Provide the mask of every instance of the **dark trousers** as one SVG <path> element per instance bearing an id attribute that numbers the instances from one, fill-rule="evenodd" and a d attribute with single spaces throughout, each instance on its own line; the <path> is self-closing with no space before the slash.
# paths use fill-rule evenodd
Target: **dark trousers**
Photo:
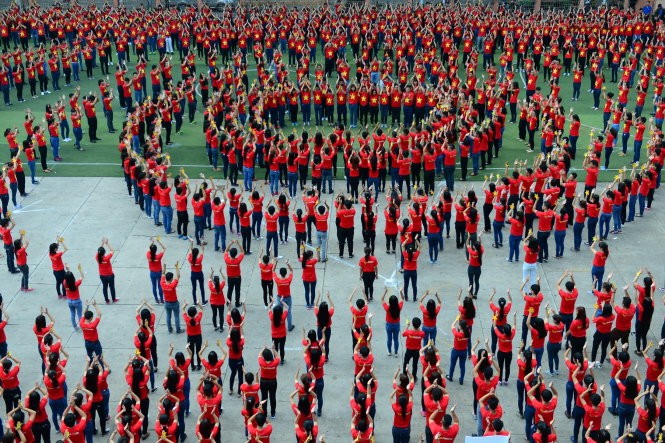
<path id="1" fill-rule="evenodd" d="M 260 382 L 261 400 L 269 400 L 270 406 L 270 415 L 275 416 L 276 402 L 277 380 L 273 379 L 268 380 L 263 378 Z M 268 402 L 266 402 L 263 407 L 264 414 L 267 414 L 266 406 Z"/>
<path id="2" fill-rule="evenodd" d="M 410 360 L 412 363 L 412 369 L 411 373 L 413 376 L 417 376 L 418 364 L 419 354 L 419 350 L 406 349 L 404 356 L 403 369 L 403 373 L 406 373 L 408 364 L 409 365 Z"/>
<path id="3" fill-rule="evenodd" d="M 235 291 L 235 305 L 238 306 L 240 305 L 240 295 L 241 277 L 228 277 L 227 281 L 228 283 L 227 296 L 227 300 L 230 302 L 232 299 L 232 295 Z"/>
<path id="4" fill-rule="evenodd" d="M 114 279 L 114 274 L 110 274 L 112 275 L 104 276 L 100 275 L 100 279 L 102 283 L 102 289 L 104 298 L 106 302 L 109 302 L 108 292 L 110 288 L 111 297 L 114 302 L 116 299 Z"/>

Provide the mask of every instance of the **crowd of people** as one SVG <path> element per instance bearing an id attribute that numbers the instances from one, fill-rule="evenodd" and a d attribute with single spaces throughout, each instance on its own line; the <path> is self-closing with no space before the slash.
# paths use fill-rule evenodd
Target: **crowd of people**
<path id="1" fill-rule="evenodd" d="M 21 291 L 31 292 L 27 234 L 17 227 L 8 205 L 21 209 L 16 196 L 26 195 L 24 160 L 36 185 L 36 161 L 49 174 L 48 157 L 61 162 L 60 143 L 72 141 L 80 151 L 99 140 L 96 105 L 101 101 L 108 134 L 116 134 L 127 193 L 157 228 L 146 253 L 154 303 L 143 301 L 137 310 L 133 353 L 122 372 L 128 385 L 111 420 L 108 380 L 110 369 L 97 334 L 103 312 L 78 292 L 85 275 L 80 264 L 77 275 L 64 264 L 65 242 L 61 237 L 48 246 L 58 297 L 67 300 L 73 330 L 82 332 L 89 363 L 82 382 L 68 393 L 65 352 L 47 307 L 34 320 L 44 380 L 21 401 L 20 362 L 0 339 L 0 374 L 7 415 L 4 441 L 50 441 L 51 425 L 69 442 L 90 442 L 97 432 L 122 442 L 148 438 L 150 428 L 161 443 L 186 440 L 185 418 L 190 412 L 190 372 L 200 372 L 195 389 L 200 410 L 194 435 L 200 441 L 221 441 L 222 381 L 227 372 L 229 393 L 240 397 L 248 442 L 269 442 L 276 413 L 278 370 L 284 364 L 286 336 L 294 332 L 292 279 L 300 273 L 307 310 L 314 310 L 317 328 L 301 334 L 306 372 L 296 374 L 296 389 L 291 398 L 297 442 L 324 441 L 317 424 L 323 413 L 324 369 L 329 357 L 336 295 L 317 289 L 317 264 L 334 257 L 354 259 L 357 229 L 364 245 L 357 263 L 363 293 L 347 299 L 352 322 L 354 381 L 349 400 L 352 413 L 349 429 L 353 442 L 373 442 L 376 402 L 391 402 L 393 442 L 408 442 L 424 431 L 425 442 L 453 442 L 460 422 L 453 405 L 464 388 L 467 359 L 471 360 L 476 435 L 509 435 L 499 397 L 506 395 L 515 352 L 517 404 L 528 442 L 553 442 L 560 438 L 553 422 L 559 394 L 550 379 L 567 369 L 565 415 L 574 422 L 571 441 L 639 443 L 660 438 L 665 415 L 662 379 L 665 326 L 656 347 L 647 338 L 654 310 L 654 276 L 643 268 L 622 292 L 605 272 L 610 242 L 651 208 L 665 158 L 663 147 L 665 31 L 660 7 L 649 15 L 613 9 L 535 13 L 475 6 L 343 6 L 331 7 L 293 9 L 277 6 L 226 9 L 217 15 L 206 9 L 129 10 L 90 6 L 11 8 L 0 14 L 0 86 L 5 104 L 67 90 L 46 108 L 41 124 L 28 108 L 22 128 L 5 129 L 11 161 L 2 166 L 0 227 L 9 273 L 21 273 Z M 435 269 L 451 231 L 468 264 L 468 287 L 458 293 L 459 315 L 450 327 L 453 339 L 447 368 L 436 345 L 441 296 L 417 288 L 420 254 L 427 239 L 429 264 Z M 370 312 L 383 244 L 378 226 L 383 228 L 386 257 L 395 254 L 404 283 L 396 293 L 383 292 L 387 355 L 398 357 L 400 345 L 406 348 L 390 394 L 377 396 L 378 380 L 373 363 L 377 349 Z M 573 273 L 566 271 L 558 281 L 559 308 L 545 304 L 537 268 L 547 269 L 550 233 L 554 232 L 555 259 L 589 250 L 596 311 L 587 315 Z M 245 364 L 243 327 L 247 317 L 259 317 L 242 299 L 243 263 L 258 246 L 257 261 L 273 346 L 261 350 L 255 364 Z M 509 229 L 506 261 L 522 263 L 523 283 L 516 301 L 524 313 L 519 325 L 510 290 L 498 299 L 491 289 L 488 306 L 477 303 L 483 266 L 487 259 L 485 245 L 503 249 L 504 228 Z M 201 155 L 214 171 L 192 182 L 183 167 L 175 174 L 168 150 L 182 130 L 186 111 L 190 125 L 202 116 Z M 162 396 L 150 407 L 158 363 L 155 311 L 163 304 L 168 333 L 187 333 L 187 351 L 169 349 Z M 572 101 L 578 100 L 586 80 L 597 111 L 603 100 L 603 126 L 591 131 L 587 150 L 579 115 L 565 109 L 560 79 L 572 75 Z M 167 269 L 159 228 L 187 242 L 193 304 L 178 296 L 181 262 Z M 457 183 L 480 174 L 515 144 L 502 141 L 506 124 L 517 124 L 519 137 L 533 154 L 495 169 L 476 190 Z M 106 304 L 117 303 L 112 246 L 104 237 L 94 257 Z M 601 186 L 598 175 L 609 167 L 621 131 L 621 157 L 627 156 L 632 135 L 632 162 L 617 168 L 613 182 Z M 491 340 L 483 344 L 471 334 L 477 315 L 492 319 Z M 401 331 L 403 305 L 408 299 L 419 303 L 421 313 Z M 226 332 L 226 340 L 203 340 L 202 317 L 211 314 L 214 331 Z M 225 263 L 218 271 L 204 266 L 207 239 Z M 81 94 L 80 73 L 85 68 L 87 79 L 96 78 L 99 93 Z M 592 370 L 610 364 L 608 405 L 599 373 Z M 631 332 L 635 332 L 635 353 L 647 368 L 644 372 L 628 353 Z M 417 396 L 424 424 L 411 424 Z M 608 415 L 618 415 L 618 430 L 610 432 Z M 116 129 L 114 105 L 121 109 L 123 124 Z M 86 115 L 88 140 L 83 142 L 82 115 Z M 279 254 L 296 254 L 297 266 Z M 335 229 L 338 251 L 328 240 Z M 2 308 L 3 332 L 9 315 Z M 310 134 L 312 107 L 316 126 Z"/>

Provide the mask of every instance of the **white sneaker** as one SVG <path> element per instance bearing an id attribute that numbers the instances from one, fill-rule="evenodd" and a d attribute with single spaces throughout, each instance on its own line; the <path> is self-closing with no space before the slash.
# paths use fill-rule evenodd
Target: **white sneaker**
<path id="1" fill-rule="evenodd" d="M 393 354 L 390 352 L 388 352 L 388 356 L 391 357 L 392 357 Z"/>

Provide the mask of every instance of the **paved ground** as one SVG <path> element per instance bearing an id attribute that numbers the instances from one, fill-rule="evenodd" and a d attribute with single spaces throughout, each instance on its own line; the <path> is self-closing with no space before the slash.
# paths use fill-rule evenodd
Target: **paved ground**
<path id="1" fill-rule="evenodd" d="M 47 306 L 57 320 L 57 327 L 72 358 L 66 371 L 72 387 L 83 373 L 84 353 L 82 335 L 72 332 L 66 303 L 56 298 L 47 247 L 57 234 L 63 236 L 69 248 L 64 260 L 73 268 L 81 262 L 87 275 L 81 291 L 83 298 L 101 301 L 103 316 L 100 332 L 105 356 L 115 371 L 110 382 L 112 410 L 126 388 L 121 372 L 127 359 L 134 351 L 131 338 L 135 330 L 134 312 L 141 299 L 152 299 L 145 256 L 150 237 L 164 233 L 142 214 L 126 194 L 123 180 L 114 178 L 94 178 L 68 179 L 48 177 L 23 201 L 24 209 L 15 212 L 15 219 L 30 241 L 29 253 L 32 293 L 19 293 L 20 278 L 1 269 L 0 289 L 11 320 L 7 330 L 9 349 L 24 362 L 20 378 L 24 390 L 41 379 L 39 362 L 31 327 L 41 305 Z M 350 319 L 346 298 L 359 282 L 355 260 L 337 258 L 337 247 L 333 244 L 329 261 L 317 268 L 319 290 L 330 291 L 337 308 L 332 334 L 330 363 L 326 366 L 325 407 L 319 426 L 330 442 L 349 441 L 350 416 L 348 398 L 352 372 L 350 330 Z M 637 269 L 645 265 L 654 272 L 659 288 L 664 277 L 665 250 L 657 245 L 664 238 L 663 207 L 657 200 L 647 216 L 627 226 L 619 239 L 610 239 L 611 255 L 607 265 L 619 287 L 631 281 Z M 438 291 L 446 305 L 440 316 L 438 345 L 443 357 L 442 367 L 447 368 L 451 343 L 450 325 L 456 316 L 455 301 L 457 289 L 467 285 L 466 270 L 463 253 L 448 243 L 437 265 L 428 264 L 426 248 L 420 262 L 418 289 Z M 304 368 L 300 338 L 301 329 L 316 326 L 313 312 L 306 311 L 298 267 L 293 285 L 295 330 L 287 339 L 287 363 L 279 369 L 279 402 L 274 434 L 275 441 L 292 441 L 294 416 L 289 409 L 288 398 L 297 368 Z M 506 263 L 507 248 L 496 250 L 490 247 L 491 240 L 487 238 L 480 294 L 478 298 L 479 313 L 473 335 L 482 340 L 488 337 L 491 318 L 487 306 L 488 293 L 493 286 L 501 293 L 510 287 L 517 295 L 521 280 L 521 264 Z M 248 370 L 256 371 L 256 356 L 264 343 L 269 343 L 268 319 L 263 307 L 255 253 L 244 261 L 242 292 L 247 299 L 248 319 L 246 330 L 245 362 Z M 377 442 L 390 441 L 392 417 L 388 399 L 392 376 L 401 359 L 386 357 L 383 311 L 379 303 L 369 305 L 374 317 L 375 371 L 379 380 L 376 425 Z M 594 299 L 585 293 L 590 285 L 591 252 L 571 253 L 572 232 L 568 233 L 565 257 L 538 268 L 546 300 L 556 306 L 553 291 L 560 274 L 567 269 L 574 270 L 582 294 L 579 301 L 590 309 Z M 104 305 L 96 267 L 93 258 L 102 236 L 106 236 L 117 251 L 113 261 L 120 303 L 109 306 Z M 471 435 L 476 426 L 471 414 L 471 368 L 468 362 L 465 385 L 451 385 L 451 404 L 457 404 L 462 426 L 461 435 Z M 227 397 L 225 392 L 222 428 L 225 442 L 243 442 L 243 426 L 240 416 L 241 400 Z M 510 384 L 497 390 L 504 407 L 506 427 L 521 440 L 525 427 L 515 412 L 516 394 L 513 374 Z M 384 254 L 384 238 L 379 234 L 376 249 L 380 264 L 379 289 L 386 285 L 392 293 L 401 276 L 396 270 L 394 257 Z M 185 349 L 184 335 L 168 335 L 162 308 L 158 308 L 159 377 L 163 376 L 169 342 L 180 350 Z M 561 396 L 556 418 L 560 440 L 567 440 L 573 425 L 563 415 L 565 374 L 552 379 Z M 186 257 L 187 243 L 172 235 L 163 237 L 168 250 L 165 259 L 169 266 Z M 181 300 L 191 302 L 189 272 L 186 266 L 179 291 Z M 204 269 L 219 268 L 222 256 L 211 249 L 205 253 Z M 658 299 L 651 337 L 656 340 L 665 310 Z M 212 342 L 221 336 L 212 329 L 209 307 L 205 314 L 204 338 Z M 415 413 L 412 425 L 412 442 L 424 430 L 424 419 Z M 280 254 L 295 262 L 295 245 L 291 242 L 280 248 Z M 405 304 L 403 320 L 419 313 L 415 303 Z M 194 406 L 187 424 L 189 435 L 193 437 L 192 427 L 198 407 Z M 608 383 L 608 367 L 595 371 L 603 383 Z M 356 229 L 356 258 L 362 250 L 360 234 Z M 520 315 L 523 303 L 515 296 L 516 308 Z M 420 402 L 420 391 L 416 388 L 415 401 Z M 261 247 L 254 241 L 252 249 L 257 252 Z M 195 372 L 192 376 L 192 387 L 196 386 Z M 159 394 L 152 394 L 151 399 L 155 402 Z"/>

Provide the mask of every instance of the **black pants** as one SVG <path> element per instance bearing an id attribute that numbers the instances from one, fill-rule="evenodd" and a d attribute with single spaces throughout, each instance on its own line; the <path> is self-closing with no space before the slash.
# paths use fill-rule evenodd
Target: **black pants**
<path id="1" fill-rule="evenodd" d="M 307 244 L 311 245 L 312 243 L 312 232 L 316 225 L 316 218 L 313 216 L 308 216 L 307 219 Z"/>
<path id="2" fill-rule="evenodd" d="M 363 240 L 365 244 L 365 248 L 366 247 L 370 248 L 371 252 L 371 254 L 374 254 L 375 246 L 376 233 L 374 229 L 369 231 L 363 231 Z"/>
<path id="3" fill-rule="evenodd" d="M 302 257 L 300 256 L 301 246 L 305 243 L 306 239 L 306 233 L 304 232 L 295 232 L 297 258 L 299 259 Z"/>
<path id="4" fill-rule="evenodd" d="M 513 355 L 512 352 L 506 352 L 498 351 L 497 356 L 497 361 L 499 366 L 500 372 L 499 376 L 501 380 L 507 381 L 509 378 L 512 359 Z"/>
<path id="5" fill-rule="evenodd" d="M 240 359 L 228 359 L 228 366 L 231 371 L 229 385 L 229 392 L 233 392 L 233 388 L 236 376 L 237 374 L 238 380 L 238 384 L 237 391 L 240 395 L 240 387 L 242 383 L 242 378 L 244 361 L 241 357 Z"/>
<path id="6" fill-rule="evenodd" d="M 148 418 L 150 403 L 150 399 L 146 395 L 146 398 L 140 400 L 140 408 L 141 412 L 144 416 L 144 418 L 142 428 L 142 432 L 143 434 L 147 434 L 148 430 L 148 426 L 150 425 L 150 421 Z"/>
<path id="7" fill-rule="evenodd" d="M 261 379 L 260 384 L 261 400 L 269 400 L 270 406 L 270 415 L 273 416 L 275 415 L 276 403 L 277 379 Z M 267 408 L 266 410 L 267 401 L 263 407 L 264 414 L 267 414 Z"/>
<path id="8" fill-rule="evenodd" d="M 610 333 L 600 333 L 596 331 L 593 336 L 591 359 L 593 362 L 597 361 L 602 362 L 606 361 L 605 360 L 610 339 Z M 597 353 L 599 346 L 601 351 L 600 360 L 596 360 Z"/>
<path id="9" fill-rule="evenodd" d="M 102 283 L 102 291 L 106 302 L 109 302 L 108 293 L 110 289 L 111 298 L 114 302 L 116 299 L 114 274 L 106 275 L 107 276 L 100 275 L 100 279 Z"/>
<path id="10" fill-rule="evenodd" d="M 468 171 L 468 164 L 469 158 L 467 157 L 462 157 L 460 158 L 461 172 L 461 179 L 462 181 L 466 180 Z"/>
<path id="11" fill-rule="evenodd" d="M 275 350 L 280 353 L 280 358 L 283 362 L 284 361 L 285 353 L 285 347 L 286 337 L 282 337 L 278 338 L 273 337 L 272 339 Z"/>
<path id="12" fill-rule="evenodd" d="M 413 377 L 417 376 L 418 365 L 419 355 L 419 350 L 406 349 L 404 356 L 403 369 L 403 373 L 406 373 L 407 367 L 410 361 L 412 362 L 412 369 L 411 373 Z"/>
<path id="13" fill-rule="evenodd" d="M 428 195 L 434 191 L 435 187 L 435 171 L 433 170 L 430 171 L 426 170 L 424 172 L 424 179 L 423 177 L 424 185 L 424 190 L 426 195 Z"/>
<path id="14" fill-rule="evenodd" d="M 18 191 L 20 196 L 26 196 L 25 187 L 25 172 L 21 171 L 17 171 L 16 174 Z"/>
<path id="15" fill-rule="evenodd" d="M 179 236 L 181 235 L 187 237 L 187 231 L 189 219 L 187 211 L 176 211 L 177 219 L 177 232 Z"/>
<path id="16" fill-rule="evenodd" d="M 235 305 L 238 306 L 240 305 L 240 295 L 241 277 L 228 277 L 227 280 L 228 285 L 227 294 L 227 300 L 230 302 L 232 299 L 232 295 L 235 290 Z"/>
<path id="17" fill-rule="evenodd" d="M 51 426 L 49 420 L 46 420 L 42 422 L 37 422 L 33 423 L 32 429 L 35 440 L 35 443 L 41 443 L 42 441 L 45 443 L 51 443 L 50 434 Z"/>
<path id="18" fill-rule="evenodd" d="M 272 302 L 273 298 L 273 288 L 274 284 L 273 280 L 261 280 L 261 284 L 263 292 L 263 297 L 264 305 L 268 307 L 268 304 Z"/>
<path id="19" fill-rule="evenodd" d="M 463 249 L 466 242 L 466 221 L 455 221 L 456 243 L 457 249 Z"/>
<path id="20" fill-rule="evenodd" d="M 38 146 L 39 153 L 42 170 L 45 171 L 48 169 L 47 162 L 47 147 L 45 146 Z"/>
<path id="21" fill-rule="evenodd" d="M 187 336 L 187 348 L 191 351 L 192 355 L 192 366 L 196 360 L 199 367 L 201 364 L 201 360 L 199 355 L 202 345 L 202 338 L 201 334 L 196 334 L 198 335 Z"/>
<path id="22" fill-rule="evenodd" d="M 98 402 L 93 402 L 91 410 L 93 427 L 94 427 L 95 417 L 96 415 L 99 419 L 99 423 L 103 433 L 106 429 L 106 421 L 108 415 L 104 409 L 104 404 L 102 400 Z"/>
<path id="23" fill-rule="evenodd" d="M 645 350 L 647 343 L 647 334 L 651 325 L 641 321 L 637 321 L 635 327 L 636 350 Z"/>
<path id="24" fill-rule="evenodd" d="M 353 248 L 354 228 L 343 228 L 339 227 L 337 231 L 338 242 L 339 242 L 340 257 L 344 256 L 344 249 L 345 243 L 348 247 L 349 256 L 353 256 Z"/>
<path id="25" fill-rule="evenodd" d="M 469 285 L 470 287 L 469 292 L 476 296 L 479 290 L 479 281 L 481 273 L 481 266 L 468 266 L 468 273 Z"/>
<path id="26" fill-rule="evenodd" d="M 396 243 L 397 235 L 387 235 L 386 233 L 386 250 L 387 252 L 391 251 L 391 249 L 394 253 L 396 249 Z"/>
<path id="27" fill-rule="evenodd" d="M 249 226 L 241 226 L 240 230 L 241 230 L 242 245 L 243 249 L 246 253 L 251 251 L 251 227 Z"/>
<path id="28" fill-rule="evenodd" d="M 376 278 L 376 272 L 363 272 L 362 276 L 362 280 L 364 285 L 364 292 L 366 300 L 373 300 L 374 286 L 374 282 Z"/>
<path id="29" fill-rule="evenodd" d="M 625 330 L 619 330 L 615 328 L 611 331 L 610 342 L 611 347 L 614 347 L 616 341 L 620 340 L 622 344 L 627 344 L 630 333 L 630 329 L 623 331 Z"/>
<path id="30" fill-rule="evenodd" d="M 17 407 L 21 399 L 21 391 L 19 387 L 11 389 L 5 389 L 3 393 L 3 398 L 5 402 L 7 415 L 11 410 Z"/>
<path id="31" fill-rule="evenodd" d="M 219 327 L 222 331 L 224 328 L 224 321 L 225 321 L 224 317 L 225 305 L 223 304 L 219 305 L 215 305 L 211 304 L 212 312 L 212 320 L 214 328 L 216 329 L 218 328 L 217 319 L 219 314 Z"/>
<path id="32" fill-rule="evenodd" d="M 98 117 L 94 116 L 93 117 L 89 117 L 87 118 L 89 129 L 89 137 L 90 141 L 98 140 L 97 135 L 97 118 Z"/>

